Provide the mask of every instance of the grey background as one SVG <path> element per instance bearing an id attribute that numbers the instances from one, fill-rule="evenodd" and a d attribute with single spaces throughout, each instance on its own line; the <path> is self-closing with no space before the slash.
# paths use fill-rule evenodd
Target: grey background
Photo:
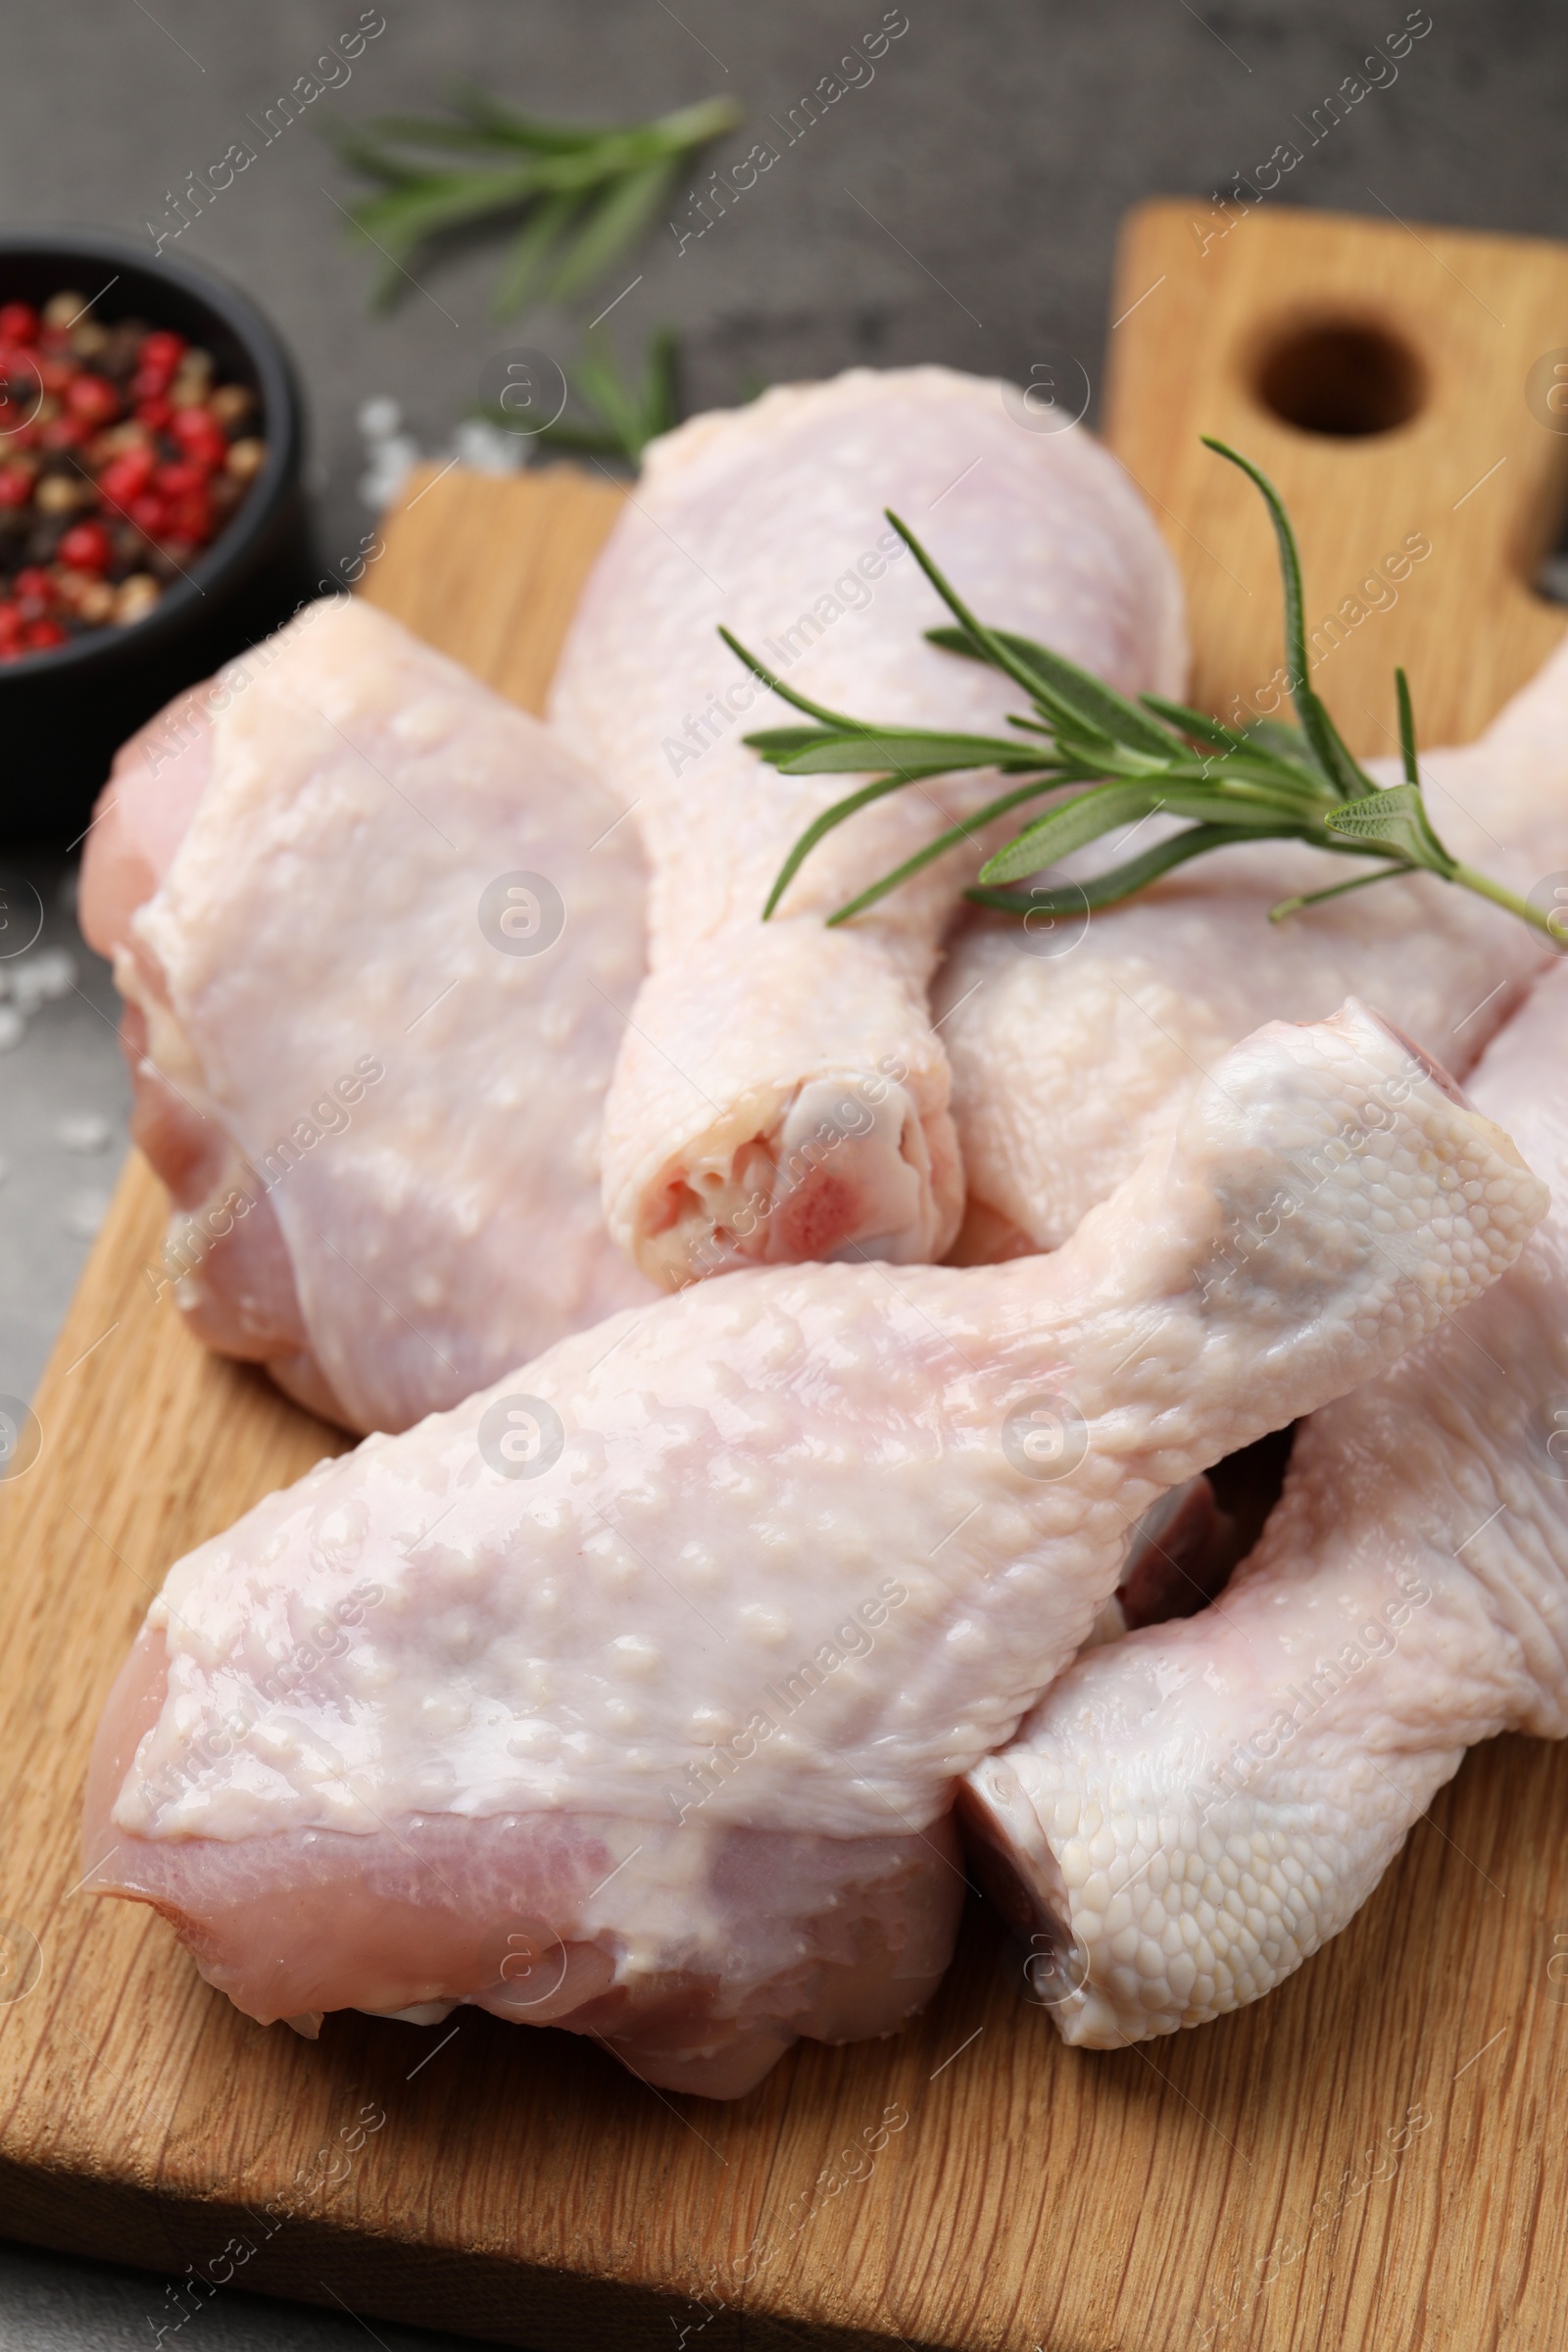
<path id="1" fill-rule="evenodd" d="M 626 355 L 666 321 L 681 330 L 687 407 L 732 402 L 760 382 L 922 359 L 1027 378 L 1032 360 L 1070 350 L 1098 383 L 1113 235 L 1123 211 L 1148 193 L 1208 193 L 1253 172 L 1283 139 L 1307 146 L 1302 123 L 1377 41 L 1405 23 L 1405 0 L 904 0 L 910 28 L 710 234 L 684 250 L 661 229 L 577 320 L 641 272 L 609 324 Z M 460 75 L 546 115 L 633 119 L 722 91 L 744 103 L 747 120 L 710 160 L 735 161 L 883 18 L 876 0 L 382 0 L 387 28 L 365 49 L 346 87 L 316 102 L 168 250 L 229 272 L 270 312 L 298 356 L 308 397 L 323 556 L 348 557 L 373 519 L 356 491 L 365 466 L 355 414 L 369 395 L 395 396 L 423 450 L 443 449 L 492 352 L 526 339 L 573 368 L 580 324 L 541 312 L 520 331 L 489 316 L 500 247 L 485 241 L 443 253 L 390 318 L 368 316 L 368 260 L 348 244 L 341 211 L 357 188 L 317 132 L 320 119 L 427 108 Z M 12 222 L 96 224 L 134 236 L 167 218 L 166 196 L 234 142 L 360 14 L 359 0 L 63 0 L 12 3 L 0 52 L 0 217 Z M 1552 236 L 1568 236 L 1568 21 L 1558 0 L 1431 0 L 1431 33 L 1285 180 L 1290 202 Z M 78 987 L 39 1010 L 0 1070 L 0 1395 L 31 1392 L 122 1150 L 128 1094 L 114 1042 L 108 977 L 77 945 Z M 147 2344 L 162 2287 L 134 2274 L 0 2249 L 0 2349 Z M 226 2294 L 190 2324 L 192 2349 L 365 2343 L 364 2325 Z M 69 861 L 5 856 L 0 877 L 31 878 L 43 895 L 52 941 L 73 939 Z M 102 1149 L 78 1146 L 94 1112 L 111 1127 Z M 430 2342 L 375 2323 L 388 2346 Z"/>

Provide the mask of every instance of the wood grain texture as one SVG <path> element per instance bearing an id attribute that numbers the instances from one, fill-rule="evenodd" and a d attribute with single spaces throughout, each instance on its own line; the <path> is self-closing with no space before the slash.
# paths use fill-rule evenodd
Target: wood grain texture
<path id="1" fill-rule="evenodd" d="M 1195 702 L 1217 711 L 1267 706 L 1282 654 L 1279 574 L 1272 533 L 1256 489 L 1199 440 L 1207 432 L 1253 458 L 1285 491 L 1302 549 L 1307 628 L 1320 632 L 1311 676 L 1356 754 L 1397 753 L 1393 666 L 1408 668 L 1422 744 L 1468 740 L 1544 661 L 1564 627 L 1564 612 L 1532 593 L 1529 576 L 1552 538 L 1568 488 L 1568 431 L 1551 429 L 1532 369 L 1557 347 L 1568 362 L 1568 247 L 1307 212 L 1263 201 L 1245 209 L 1164 199 L 1139 209 L 1123 227 L 1112 305 L 1106 436 L 1152 501 L 1186 581 L 1195 646 Z M 1419 385 L 1414 414 L 1398 429 L 1357 438 L 1299 431 L 1272 410 L 1261 388 L 1273 362 L 1298 339 L 1329 325 L 1366 329 L 1405 355 Z M 1383 564 L 1410 535 L 1426 537 L 1432 551 L 1392 583 Z M 1299 393 L 1309 391 L 1301 365 L 1283 371 Z"/>
<path id="2" fill-rule="evenodd" d="M 582 2040 L 463 2013 L 451 2036 L 343 2016 L 314 2044 L 248 2023 L 207 1987 L 152 1914 L 77 1894 L 76 1810 L 93 1718 L 148 1598 L 172 1558 L 341 1441 L 290 1407 L 257 1376 L 205 1355 L 141 1275 L 160 1241 L 162 1196 L 136 1160 L 126 1172 L 36 1401 L 45 1449 L 27 1477 L 0 1486 L 6 1611 L 0 1697 L 8 1769 L 0 1904 L 14 1953 L 39 1944 L 37 1983 L 0 2011 L 0 2228 L 40 2241 L 255 2287 L 560 2352 L 611 2343 L 654 2352 L 821 2343 L 1138 2352 L 1179 2347 L 1532 2347 L 1551 2343 L 1568 2238 L 1568 2156 L 1548 2110 L 1568 2064 L 1568 2012 L 1546 1971 L 1557 1926 L 1568 1938 L 1568 1753 L 1510 1739 L 1471 1757 L 1351 1929 L 1263 2003 L 1197 2033 L 1110 2056 L 1062 2050 L 983 1904 L 971 1904 L 957 1960 L 928 2015 L 893 2041 L 833 2052 L 806 2044 L 735 2107 L 662 2096 Z M 1172 295 L 1187 340 L 1125 321 L 1111 405 L 1115 440 L 1171 520 L 1213 552 L 1186 555 L 1206 697 L 1221 701 L 1242 669 L 1222 632 L 1253 621 L 1222 583 L 1245 572 L 1266 603 L 1274 578 L 1250 504 L 1188 458 L 1197 422 L 1235 432 L 1299 500 L 1353 474 L 1334 539 L 1313 506 L 1308 573 L 1341 579 L 1466 469 L 1408 431 L 1373 446 L 1253 435 L 1228 372 L 1243 297 L 1209 251 L 1206 275 Z M 538 702 L 579 581 L 615 509 L 614 492 L 566 470 L 503 482 L 420 480 L 369 578 L 374 600 L 523 700 Z M 1384 678 L 1396 645 L 1430 686 L 1450 679 L 1444 732 L 1475 726 L 1533 661 L 1481 606 L 1513 563 L 1500 497 L 1472 546 L 1474 608 L 1441 590 L 1439 525 L 1422 592 L 1361 626 Z M 1362 284 L 1388 268 L 1383 230 L 1286 219 L 1250 220 L 1235 236 L 1279 236 L 1302 284 L 1367 251 Z M 1495 244 L 1483 290 L 1508 317 L 1544 318 L 1568 280 L 1568 254 Z M 1123 254 L 1122 286 L 1175 261 L 1188 207 L 1140 216 Z M 1433 350 L 1468 296 L 1434 280 Z M 1514 378 L 1495 387 L 1499 434 L 1517 436 Z M 885 2119 L 892 2128 L 870 2164 L 845 2156 Z M 349 2152 L 362 2109 L 387 2120 Z M 149 2280 L 149 2317 L 175 2316 Z M 1558 623 L 1535 614 L 1537 651 Z"/>
<path id="3" fill-rule="evenodd" d="M 542 711 L 562 642 L 589 569 L 625 495 L 612 481 L 572 466 L 554 466 L 536 473 L 499 479 L 456 470 L 416 474 L 387 538 L 386 553 L 366 573 L 364 592 L 369 600 L 528 710 Z"/>

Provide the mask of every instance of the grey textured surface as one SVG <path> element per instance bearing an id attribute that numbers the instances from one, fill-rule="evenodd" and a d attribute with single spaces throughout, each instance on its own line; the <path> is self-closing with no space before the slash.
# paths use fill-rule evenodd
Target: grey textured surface
<path id="1" fill-rule="evenodd" d="M 882 0 L 384 0 L 386 29 L 367 45 L 346 83 L 267 144 L 253 123 L 360 15 L 359 1 L 61 0 L 7 12 L 0 90 L 0 216 L 14 222 L 97 224 L 136 236 L 169 220 L 168 197 L 243 137 L 257 159 L 169 248 L 239 278 L 273 317 L 299 357 L 311 412 L 323 555 L 349 556 L 371 521 L 356 495 L 363 463 L 354 416 L 368 395 L 392 393 L 424 448 L 444 446 L 491 353 L 525 339 L 574 368 L 578 327 L 546 312 L 518 331 L 489 317 L 499 248 L 486 241 L 441 256 L 389 318 L 367 315 L 368 266 L 342 233 L 354 186 L 316 132 L 319 118 L 426 107 L 451 77 L 466 76 L 547 115 L 639 116 L 720 90 L 739 97 L 748 119 L 711 159 L 728 163 L 768 134 L 780 160 L 709 234 L 686 245 L 662 228 L 600 298 L 640 274 L 612 322 L 626 353 L 663 321 L 682 330 L 688 406 L 724 404 L 760 381 L 921 359 L 1026 378 L 1035 360 L 1073 353 L 1098 384 L 1112 240 L 1122 211 L 1145 195 L 1226 185 L 1293 139 L 1304 152 L 1281 192 L 1294 202 L 1545 235 L 1568 235 L 1568 31 L 1559 0 L 1431 0 L 1432 30 L 1344 122 L 1311 142 L 1311 112 L 1407 14 L 1404 0 L 903 0 L 908 24 L 865 80 L 786 144 L 789 111 L 884 14 Z M 0 1394 L 30 1391 L 83 1253 L 92 1201 L 113 1180 L 127 1105 L 103 971 L 79 952 L 79 990 L 43 1006 L 0 1068 Z M 146 2343 L 162 2289 L 131 2275 L 20 2253 L 0 2258 L 0 2348 Z M 364 2327 L 226 2294 L 189 2325 L 209 2347 L 365 2342 Z M 58 938 L 69 936 L 61 861 L 7 859 L 0 844 L 0 877 L 34 875 Z M 110 1121 L 111 1141 L 85 1155 L 61 1144 L 61 1120 L 86 1114 Z"/>
<path id="2" fill-rule="evenodd" d="M 29 1397 L 60 1323 L 75 1274 L 105 1209 L 125 1146 L 130 1085 L 117 1043 L 118 1000 L 106 965 L 83 946 L 74 922 L 74 865 L 64 857 L 34 850 L 9 854 L 0 853 L 0 1396 Z M 63 950 L 71 958 L 72 978 L 58 994 L 29 1012 L 18 1043 L 8 1042 L 19 1025 L 12 979 L 35 967 L 39 956 Z M 37 943 L 7 956 L 10 941 L 26 938 L 41 919 Z"/>
<path id="3" fill-rule="evenodd" d="M 0 2352 L 145 2352 L 160 2339 L 188 2352 L 335 2352 L 378 2341 L 386 2352 L 459 2352 L 460 2339 L 375 2320 L 372 2326 L 348 2309 L 316 2309 L 230 2290 L 220 2291 L 192 2311 L 189 2288 L 183 2301 L 175 2299 L 170 2283 L 151 2275 L 111 2265 L 77 2261 L 27 2248 L 0 2246 Z"/>

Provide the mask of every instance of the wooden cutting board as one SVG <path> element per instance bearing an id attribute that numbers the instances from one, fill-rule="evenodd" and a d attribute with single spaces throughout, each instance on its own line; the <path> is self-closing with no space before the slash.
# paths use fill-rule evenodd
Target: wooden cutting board
<path id="1" fill-rule="evenodd" d="M 169 1561 L 342 1441 L 288 1406 L 260 1377 L 205 1355 L 142 1279 L 162 1231 L 162 1196 L 131 1161 L 36 1400 L 42 1455 L 0 1492 L 7 1616 L 0 1684 L 6 1777 L 0 1947 L 0 2230 L 201 2280 L 178 2308 L 149 2279 L 153 2329 L 217 2293 L 249 2286 L 556 2352 L 595 2342 L 678 2352 L 687 2341 L 1006 2347 L 1006 2352 L 1164 2352 L 1168 2346 L 1514 2347 L 1548 2343 L 1568 2246 L 1568 2146 L 1548 2111 L 1568 2073 L 1568 2007 L 1547 1964 L 1568 1946 L 1568 1751 L 1510 1739 L 1471 1757 L 1351 1928 L 1264 2003 L 1197 2033 L 1109 2056 L 1063 2050 L 982 1903 L 971 1904 L 956 1964 L 927 2015 L 894 2041 L 834 2052 L 805 2044 L 736 2106 L 661 2095 L 581 2040 L 463 2013 L 444 2035 L 344 2015 L 315 2044 L 248 2023 L 208 1987 L 152 1913 L 80 1895 L 75 1821 L 88 1741 L 102 1695 Z M 1278 658 L 1276 575 L 1251 494 L 1195 444 L 1200 428 L 1225 433 L 1275 471 L 1301 521 L 1312 614 L 1330 612 L 1413 533 L 1430 540 L 1393 605 L 1369 606 L 1326 654 L 1317 683 L 1363 749 L 1384 740 L 1394 660 L 1409 663 L 1426 737 L 1472 731 L 1545 654 L 1562 624 L 1524 585 L 1563 503 L 1568 443 L 1525 380 L 1568 328 L 1568 250 L 1291 213 L 1262 204 L 1248 215 L 1159 204 L 1129 224 L 1112 308 L 1109 433 L 1162 515 L 1192 594 L 1201 698 L 1219 708 L 1267 680 Z M 502 484 L 452 473 L 417 484 L 367 584 L 375 601 L 524 702 L 538 705 L 574 597 L 620 494 L 565 468 Z M 1264 407 L 1259 382 L 1340 423 L 1388 414 L 1390 374 L 1418 404 L 1404 426 L 1361 439 L 1296 430 Z M 1276 368 L 1281 345 L 1347 324 L 1392 340 L 1393 358 L 1342 340 Z"/>

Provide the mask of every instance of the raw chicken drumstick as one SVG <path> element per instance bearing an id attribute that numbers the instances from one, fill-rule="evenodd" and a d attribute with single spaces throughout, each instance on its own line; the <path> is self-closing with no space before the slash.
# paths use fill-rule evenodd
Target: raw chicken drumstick
<path id="1" fill-rule="evenodd" d="M 1545 1203 L 1509 1143 L 1376 1018 L 1354 1004 L 1318 1028 L 1267 1028 L 1227 1056 L 1178 1131 L 1057 1254 L 985 1270 L 785 1267 L 702 1286 L 576 1337 L 458 1410 L 326 1463 L 174 1566 L 116 1688 L 98 1737 L 85 1831 L 94 1886 L 163 1908 L 210 1980 L 260 2021 L 354 2006 L 393 2014 L 457 2000 L 595 2034 L 655 2083 L 733 2096 L 801 2034 L 835 2042 L 893 2031 L 931 1991 L 948 1960 L 959 1892 L 949 1816 L 956 1778 L 1001 1743 L 1079 1644 L 1116 1580 L 1128 1527 L 1162 1489 L 1377 1372 L 1510 1264 Z M 1293 1186 L 1299 1205 L 1223 1285 L 1210 1268 Z"/>
<path id="2" fill-rule="evenodd" d="M 460 1398 L 566 1333 L 650 1294 L 602 1230 L 597 1162 L 598 1126 L 620 1025 L 613 1007 L 641 977 L 643 874 L 636 842 L 596 781 L 542 727 L 368 605 L 327 599 L 143 730 L 120 755 L 84 856 L 80 912 L 88 939 L 114 961 L 137 1096 L 133 1132 L 176 1202 L 161 1270 L 196 1332 L 219 1350 L 261 1361 L 299 1401 L 356 1430 L 398 1429 Z"/>
<path id="3" fill-rule="evenodd" d="M 899 712 L 902 722 L 997 731 L 1015 692 L 993 671 L 925 645 L 921 632 L 947 615 L 882 513 L 897 509 L 975 599 L 1127 690 L 1181 691 L 1186 662 L 1179 580 L 1148 513 L 1114 460 L 1080 429 L 1037 433 L 1016 419 L 1000 384 L 924 367 L 770 391 L 749 407 L 697 418 L 650 448 L 643 474 L 591 577 L 562 657 L 551 710 L 568 740 L 638 813 L 651 858 L 650 975 L 632 1008 L 606 1116 L 605 1200 L 611 1231 L 666 1289 L 742 1260 L 784 1262 L 851 1254 L 906 1262 L 940 1258 L 957 1227 L 964 1186 L 948 1110 L 948 1066 L 925 995 L 941 934 L 974 859 L 946 858 L 848 928 L 826 931 L 822 922 L 866 880 L 914 852 L 938 829 L 938 787 L 909 789 L 866 808 L 814 852 L 767 925 L 760 913 L 786 853 L 811 817 L 855 788 L 853 776 L 780 777 L 740 740 L 793 714 L 743 671 L 714 633 L 722 622 L 792 686 L 834 707 Z M 953 815 L 997 794 L 996 777 L 950 778 L 940 791 Z"/>
<path id="4" fill-rule="evenodd" d="M 1263 1994 L 1350 1920 L 1469 1745 L 1508 1729 L 1552 1738 L 1568 1734 L 1568 971 L 1553 970 L 1489 1051 L 1473 1085 L 1477 1108 L 1504 1125 L 1554 1192 L 1551 1213 L 1496 1289 L 1374 1384 L 1318 1412 L 1298 1432 L 1284 1494 L 1255 1551 L 1211 1609 L 1177 1624 L 1150 1628 L 1094 1652 L 1050 1690 L 1014 1745 L 974 1772 L 965 1798 L 1002 1896 L 1036 1936 L 1035 1972 L 1047 1981 L 1066 2039 L 1105 2047 L 1202 2022 Z"/>
<path id="5" fill-rule="evenodd" d="M 1351 992 L 1375 1004 L 1445 1065 L 1464 1074 L 1551 953 L 1541 936 L 1470 893 L 1422 876 L 1392 880 L 1271 925 L 1267 911 L 1284 897 L 1341 883 L 1363 868 L 1303 845 L 1270 843 L 1222 850 L 1131 901 L 1087 918 L 976 923 L 960 936 L 932 995 L 954 1075 L 953 1108 L 970 1191 L 964 1259 L 1058 1245 L 1137 1161 L 1206 1066 L 1264 1018 L 1320 1018 Z M 1568 643 L 1563 646 L 1474 745 L 1423 755 L 1420 770 L 1435 823 L 1452 851 L 1523 892 L 1568 865 Z M 1397 760 L 1369 765 L 1381 785 L 1401 780 Z M 1005 618 L 1007 607 L 993 603 L 983 616 Z"/>

